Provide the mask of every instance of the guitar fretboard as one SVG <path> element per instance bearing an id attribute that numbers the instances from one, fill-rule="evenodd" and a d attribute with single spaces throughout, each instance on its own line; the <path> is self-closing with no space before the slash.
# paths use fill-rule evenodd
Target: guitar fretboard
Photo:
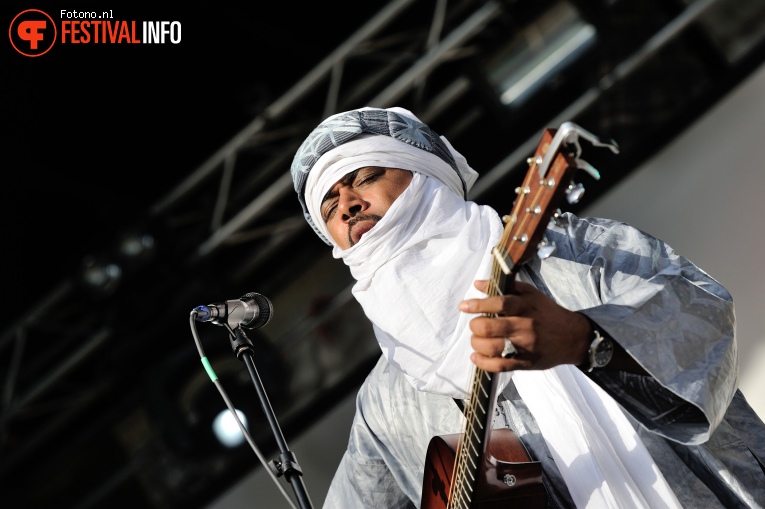
<path id="1" fill-rule="evenodd" d="M 466 403 L 464 413 L 464 428 L 457 448 L 452 483 L 448 508 L 458 509 L 467 509 L 471 507 L 476 483 L 485 454 L 485 446 L 488 442 L 491 425 L 491 414 L 493 409 L 497 375 L 494 373 L 485 371 L 475 366 L 471 388 L 470 395 Z M 492 276 L 489 280 L 488 296 L 497 296 L 502 295 L 501 289 L 504 285 L 505 275 L 495 259 L 492 264 Z"/>
<path id="2" fill-rule="evenodd" d="M 497 378 L 496 374 L 475 367 L 470 395 L 466 403 L 464 415 L 464 429 L 456 451 L 455 466 L 448 505 L 450 509 L 469 509 L 472 505 L 476 483 L 485 457 L 485 449 L 489 439 Z M 544 182 L 533 182 L 537 175 L 534 170 L 539 159 L 535 158 L 530 161 L 530 167 L 522 186 L 516 189 L 516 197 L 511 215 L 503 217 L 505 228 L 499 243 L 493 250 L 492 268 L 486 292 L 488 297 L 499 296 L 507 292 L 508 287 L 520 266 L 521 261 L 527 259 L 530 241 L 539 237 L 539 229 L 545 227 L 541 222 L 544 216 L 540 204 L 546 205 L 544 196 L 549 190 Z M 494 317 L 497 315 L 488 314 L 484 316 Z"/>

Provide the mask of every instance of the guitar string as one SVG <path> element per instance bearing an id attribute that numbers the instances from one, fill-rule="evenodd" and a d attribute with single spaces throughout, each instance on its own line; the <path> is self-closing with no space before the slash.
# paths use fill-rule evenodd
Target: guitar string
<path id="1" fill-rule="evenodd" d="M 474 426 L 478 403 L 477 398 L 472 398 L 464 414 L 463 431 L 458 442 L 457 453 L 457 460 L 452 474 L 451 487 L 447 504 L 447 508 L 452 508 L 454 503 L 458 503 L 467 508 L 472 494 L 467 492 L 466 476 L 469 472 L 466 467 L 469 456 L 468 452 L 470 441 L 465 437 L 472 436 L 475 432 Z M 540 201 L 545 188 L 541 181 L 524 215 L 519 214 L 526 200 L 525 188 L 531 190 L 530 181 L 533 177 L 534 170 L 537 165 L 533 162 L 527 174 L 523 186 L 519 189 L 518 199 L 514 205 L 511 218 L 514 223 L 504 230 L 499 244 L 505 252 L 509 252 L 509 241 L 511 231 L 523 230 L 532 217 L 531 212 Z M 491 276 L 487 296 L 497 296 L 502 295 L 498 282 L 502 275 L 500 266 L 495 257 L 492 262 Z M 473 374 L 472 394 L 476 394 L 481 388 L 481 379 L 485 376 L 491 380 L 491 375 L 476 367 Z M 522 217 L 522 221 L 517 224 L 517 217 Z M 518 238 L 514 237 L 511 242 L 518 242 Z M 485 314 L 484 316 L 498 316 L 495 314 Z M 491 426 L 487 419 L 487 425 Z M 454 492 L 459 490 L 459 494 Z"/>
<path id="2" fill-rule="evenodd" d="M 470 438 L 475 432 L 474 425 L 478 408 L 477 398 L 470 398 L 465 408 L 463 423 L 463 430 L 458 442 L 457 453 L 457 460 L 452 474 L 451 487 L 447 507 L 453 507 L 454 502 L 462 505 L 466 498 L 469 504 L 470 496 L 466 489 L 467 463 L 469 459 Z M 477 395 L 485 372 L 474 366 L 471 393 Z M 492 283 L 496 281 L 500 273 L 500 269 L 496 259 L 492 262 L 491 279 Z M 496 292 L 497 284 L 492 284 L 488 293 L 491 297 Z M 506 240 L 506 232 L 502 233 L 503 240 Z"/>
<path id="3" fill-rule="evenodd" d="M 466 477 L 469 473 L 467 463 L 470 457 L 469 453 L 470 439 L 476 432 L 475 425 L 477 421 L 475 417 L 478 411 L 478 403 L 477 398 L 471 398 L 465 412 L 463 426 L 463 431 L 459 439 L 457 451 L 457 460 L 452 474 L 451 487 L 447 507 L 453 507 L 453 503 L 469 503 L 471 494 L 467 492 L 468 483 Z M 489 283 L 489 287 L 486 292 L 488 296 L 498 296 L 502 294 L 499 288 L 499 281 L 503 273 L 495 257 L 492 261 L 491 276 Z M 490 381 L 492 376 L 481 369 L 474 367 L 472 387 L 472 394 L 477 394 L 481 388 L 482 378 L 487 377 Z M 512 231 L 517 225 L 513 224 L 503 231 L 499 245 L 505 251 Z M 526 196 L 521 190 L 512 212 L 512 217 L 517 218 Z M 524 188 L 528 187 L 528 180 L 533 172 L 530 170 L 524 183 Z M 496 314 L 487 314 L 484 316 L 496 316 Z M 476 471 L 478 466 L 473 465 Z M 480 431 L 485 433 L 485 429 Z"/>

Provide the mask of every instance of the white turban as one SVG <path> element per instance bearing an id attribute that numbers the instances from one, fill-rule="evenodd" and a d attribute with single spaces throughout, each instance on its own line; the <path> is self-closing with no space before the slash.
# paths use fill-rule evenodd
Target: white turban
<path id="1" fill-rule="evenodd" d="M 364 166 L 377 166 L 397 168 L 421 172 L 437 178 L 465 199 L 478 175 L 444 137 L 438 135 L 409 111 L 402 108 L 395 107 L 390 109 L 363 108 L 333 115 L 316 127 L 301 145 L 293 159 L 291 170 L 295 190 L 307 221 L 326 243 L 331 244 L 330 238 L 317 211 L 321 200 L 328 189 L 344 175 Z M 310 184 L 312 192 L 307 191 Z"/>

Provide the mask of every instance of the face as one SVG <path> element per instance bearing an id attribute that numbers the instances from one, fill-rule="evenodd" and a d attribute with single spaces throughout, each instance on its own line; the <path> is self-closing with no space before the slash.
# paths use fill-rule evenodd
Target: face
<path id="1" fill-rule="evenodd" d="M 375 226 L 402 192 L 407 188 L 412 178 L 412 173 L 406 170 L 376 167 L 365 167 L 350 173 L 334 184 L 322 200 L 321 209 L 322 218 L 325 222 L 332 237 L 341 249 L 348 249 L 357 243 L 365 233 Z"/>

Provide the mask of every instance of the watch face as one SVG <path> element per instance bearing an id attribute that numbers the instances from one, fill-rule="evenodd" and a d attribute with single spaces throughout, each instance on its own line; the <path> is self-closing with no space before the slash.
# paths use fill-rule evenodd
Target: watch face
<path id="1" fill-rule="evenodd" d="M 594 364 L 598 367 L 602 367 L 608 364 L 612 357 L 614 352 L 614 346 L 612 341 L 605 339 L 600 341 L 596 348 L 594 355 Z"/>

